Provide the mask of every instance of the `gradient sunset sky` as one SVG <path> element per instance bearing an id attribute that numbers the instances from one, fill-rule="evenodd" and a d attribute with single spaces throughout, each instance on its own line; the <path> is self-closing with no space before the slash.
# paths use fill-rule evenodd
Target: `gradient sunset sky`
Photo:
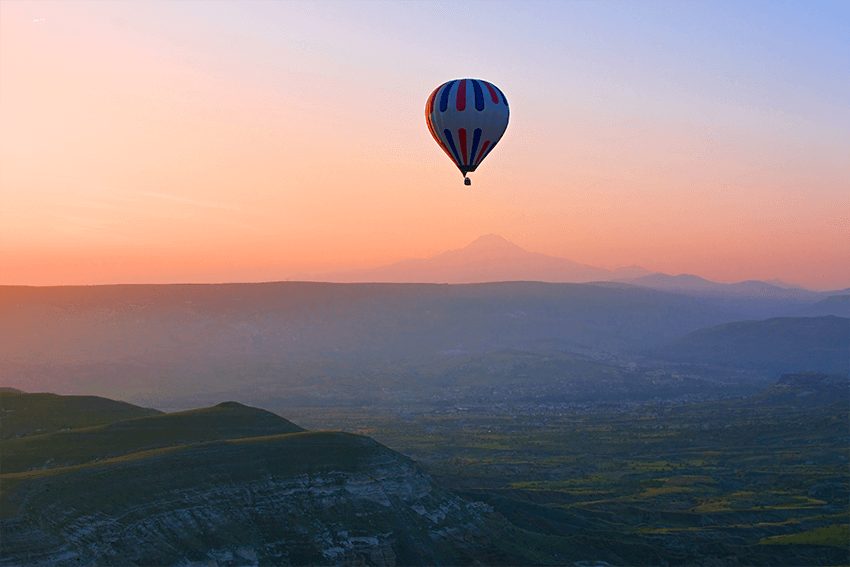
<path id="1" fill-rule="evenodd" d="M 786 2 L 406 2 L 46 2 L 1 0 L 0 5 L 0 283 L 32 285 L 261 281 L 283 280 L 296 274 L 381 265 L 463 247 L 483 234 L 496 233 L 526 249 L 605 268 L 633 265 L 670 274 L 689 273 L 720 282 L 778 278 L 814 289 L 850 288 L 850 3 Z M 503 140 L 464 187 L 460 173 L 431 138 L 424 120 L 425 99 L 441 82 L 462 77 L 482 78 L 499 86 L 511 103 L 511 121 Z"/>

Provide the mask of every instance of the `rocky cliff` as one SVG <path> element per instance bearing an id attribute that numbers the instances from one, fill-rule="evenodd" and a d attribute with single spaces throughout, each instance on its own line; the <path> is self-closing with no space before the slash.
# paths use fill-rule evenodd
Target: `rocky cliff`
<path id="1" fill-rule="evenodd" d="M 154 450 L 77 466 L 2 475 L 0 510 L 3 539 L 1 565 L 389 565 L 457 565 L 477 562 L 507 564 L 514 562 L 502 549 L 511 539 L 509 526 L 485 504 L 467 502 L 439 488 L 414 462 L 365 437 L 335 432 L 305 432 L 265 437 L 209 442 Z"/>

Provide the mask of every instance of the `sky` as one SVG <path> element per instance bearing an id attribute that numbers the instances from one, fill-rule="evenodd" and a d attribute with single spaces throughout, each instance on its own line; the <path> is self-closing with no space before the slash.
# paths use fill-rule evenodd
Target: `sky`
<path id="1" fill-rule="evenodd" d="M 775 279 L 819 290 L 850 288 L 850 4 L 843 2 L 394 2 L 0 1 L 0 284 L 31 285 L 272 281 L 341 269 L 367 268 L 464 247 L 481 235 L 495 233 L 528 250 L 609 269 L 633 265 L 673 275 L 688 273 L 721 282 Z M 504 138 L 464 186 L 461 174 L 432 139 L 425 125 L 424 106 L 430 91 L 449 79 L 481 78 L 498 85 L 510 102 L 511 120 Z"/>

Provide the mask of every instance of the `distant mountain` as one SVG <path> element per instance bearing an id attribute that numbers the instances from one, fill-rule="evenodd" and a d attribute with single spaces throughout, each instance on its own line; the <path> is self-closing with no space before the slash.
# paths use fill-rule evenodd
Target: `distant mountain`
<path id="1" fill-rule="evenodd" d="M 850 370 L 850 319 L 831 316 L 805 318 L 775 318 L 762 321 L 746 321 L 729 323 L 691 333 L 667 346 L 651 348 L 642 352 L 647 356 L 677 362 L 721 366 L 772 373 L 812 371 L 840 374 L 847 374 Z"/>
<path id="2" fill-rule="evenodd" d="M 464 248 L 448 251 L 431 258 L 407 260 L 376 268 L 319 274 L 306 278 L 314 281 L 347 282 L 449 283 L 456 284 L 510 281 L 538 281 L 558 283 L 576 283 L 638 277 L 650 273 L 636 265 L 612 271 L 581 264 L 570 260 L 527 251 L 496 234 L 489 234 L 479 238 Z"/>
<path id="3" fill-rule="evenodd" d="M 805 289 L 804 287 L 797 284 L 790 284 L 781 280 L 776 278 L 770 280 L 766 280 L 765 283 L 778 287 L 782 288 L 791 289 Z"/>
<path id="4" fill-rule="evenodd" d="M 136 406 L 128 403 L 95 396 L 61 396 L 50 393 L 25 393 L 10 388 L 0 391 L 0 435 L 3 440 L 50 433 L 64 429 L 73 429 L 111 423 L 122 420 L 161 414 L 158 410 Z"/>
<path id="5" fill-rule="evenodd" d="M 621 283 L 625 283 L 669 291 L 709 296 L 748 297 L 770 297 L 785 298 L 789 297 L 806 298 L 818 296 L 820 292 L 813 292 L 798 286 L 776 286 L 762 281 L 752 280 L 729 284 L 714 282 L 694 275 L 684 274 L 673 276 L 661 273 L 655 273 L 634 278 L 627 278 L 618 279 Z"/>
<path id="6" fill-rule="evenodd" d="M 666 291 L 699 298 L 708 303 L 727 310 L 746 314 L 755 318 L 796 315 L 799 311 L 830 296 L 842 292 L 817 292 L 805 289 L 799 286 L 778 286 L 755 280 L 726 284 L 715 282 L 690 274 L 682 274 L 675 276 L 659 273 L 633 278 L 619 278 L 618 282 Z"/>
<path id="7" fill-rule="evenodd" d="M 489 234 L 479 238 L 464 248 L 448 251 L 430 258 L 407 260 L 376 268 L 316 274 L 301 274 L 291 279 L 324 282 L 357 282 L 440 283 L 461 284 L 516 281 L 531 281 L 557 283 L 579 283 L 611 281 L 699 297 L 726 310 L 758 318 L 790 315 L 796 311 L 823 299 L 831 294 L 811 291 L 776 279 L 769 282 L 753 281 L 725 284 L 711 281 L 694 275 L 684 274 L 673 276 L 661 273 L 651 273 L 639 266 L 632 266 L 608 270 L 578 263 L 571 260 L 527 251 L 496 234 Z"/>
<path id="8" fill-rule="evenodd" d="M 416 284 L 345 284 L 302 282 L 280 282 L 265 284 L 96 286 L 41 288 L 0 288 L 0 310 L 5 324 L 0 325 L 0 383 L 30 391 L 63 388 L 62 393 L 91 392 L 123 399 L 218 393 L 220 397 L 183 407 L 196 407 L 229 399 L 246 400 L 229 392 L 276 392 L 276 396 L 316 400 L 318 393 L 336 391 L 339 373 L 368 377 L 363 361 L 388 361 L 450 356 L 452 352 L 480 353 L 549 340 L 607 352 L 635 349 L 669 342 L 698 329 L 743 318 L 683 295 L 618 284 L 560 284 L 521 282 L 460 285 Z M 370 397 L 381 389 L 360 389 L 349 394 Z"/>
<path id="9" fill-rule="evenodd" d="M 521 531 L 510 526 L 486 504 L 464 501 L 441 488 L 414 462 L 366 437 L 338 432 L 304 432 L 243 438 L 214 419 L 231 411 L 241 418 L 241 434 L 251 420 L 270 421 L 262 410 L 227 404 L 177 416 L 171 426 L 142 428 L 154 436 L 140 435 L 134 450 L 131 436 L 124 437 L 125 455 L 107 459 L 96 431 L 80 430 L 97 462 L 0 476 L 0 525 L 3 565 L 259 565 L 411 565 L 528 564 L 535 558 L 520 551 L 528 546 Z M 65 451 L 61 443 L 28 447 L 30 460 L 45 462 Z M 192 438 L 166 448 L 150 449 L 152 445 L 171 445 L 182 429 L 199 432 L 214 424 L 210 442 Z M 9 443 L 29 443 L 45 436 L 1 442 L 4 466 Z M 166 421 L 167 415 L 146 419 L 148 425 Z"/>
<path id="10" fill-rule="evenodd" d="M 850 295 L 834 295 L 797 311 L 792 315 L 802 317 L 807 317 L 831 315 L 850 318 Z"/>

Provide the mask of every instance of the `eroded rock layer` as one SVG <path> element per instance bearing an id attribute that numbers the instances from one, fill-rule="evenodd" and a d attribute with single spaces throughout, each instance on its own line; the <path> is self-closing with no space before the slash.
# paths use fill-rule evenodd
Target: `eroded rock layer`
<path id="1" fill-rule="evenodd" d="M 511 563 L 495 544 L 504 525 L 486 504 L 466 502 L 442 490 L 412 461 L 364 437 L 344 433 L 308 432 L 163 449 L 85 465 L 4 475 L 2 505 L 3 565 L 364 565 L 469 564 L 477 561 Z"/>

